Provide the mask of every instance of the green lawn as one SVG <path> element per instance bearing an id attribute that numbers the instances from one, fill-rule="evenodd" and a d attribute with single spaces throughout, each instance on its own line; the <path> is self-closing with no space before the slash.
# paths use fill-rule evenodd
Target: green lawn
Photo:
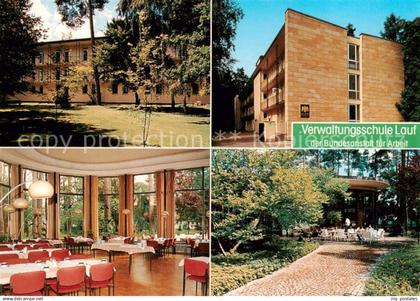
<path id="1" fill-rule="evenodd" d="M 275 247 L 272 246 L 269 250 L 251 251 L 244 253 L 234 253 L 227 256 L 219 255 L 212 256 L 211 283 L 212 291 L 213 295 L 223 295 L 230 291 L 240 287 L 251 281 L 265 276 L 287 265 L 301 257 L 310 253 L 316 249 L 318 245 L 312 242 L 301 242 L 290 240 L 285 240 L 277 243 Z"/>
<path id="2" fill-rule="evenodd" d="M 55 146 L 56 139 L 50 135 L 55 135 L 59 137 L 58 142 L 61 146 L 69 141 L 71 146 L 141 146 L 143 142 L 143 130 L 144 110 L 134 110 L 134 106 L 125 105 L 117 106 L 78 106 L 65 110 L 60 109 L 56 112 L 55 107 L 51 105 L 18 105 L 0 109 L 0 142 L 2 146 L 29 145 L 36 140 L 35 147 L 42 138 L 43 146 Z M 147 142 L 147 146 L 169 147 L 207 147 L 210 143 L 210 120 L 208 107 L 191 107 L 185 115 L 179 107 L 174 111 L 168 108 L 154 108 L 151 117 L 150 128 Z"/>
<path id="3" fill-rule="evenodd" d="M 413 244 L 407 246 L 401 247 L 390 252 L 382 256 L 371 272 L 371 274 L 366 286 L 365 295 L 374 296 L 420 296 L 420 244 Z"/>

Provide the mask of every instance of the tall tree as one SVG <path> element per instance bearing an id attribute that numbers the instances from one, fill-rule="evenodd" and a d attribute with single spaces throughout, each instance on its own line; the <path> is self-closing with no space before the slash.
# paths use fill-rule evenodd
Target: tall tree
<path id="1" fill-rule="evenodd" d="M 212 128 L 213 132 L 219 130 L 229 130 L 234 128 L 233 119 L 233 99 L 238 93 L 234 90 L 232 82 L 234 77 L 232 53 L 234 49 L 234 40 L 236 33 L 236 29 L 239 22 L 243 16 L 243 12 L 236 0 L 213 0 L 213 7 L 212 36 L 212 103 Z"/>
<path id="2" fill-rule="evenodd" d="M 29 0 L 10 0 L 8 1 L 0 1 L 0 95 L 0 104 L 5 101 L 7 96 L 12 96 L 16 93 L 26 91 L 29 83 L 22 79 L 32 75 L 34 71 L 34 63 L 33 59 L 36 54 L 36 45 L 38 41 L 43 35 L 45 31 L 40 27 L 42 26 L 41 19 L 33 16 L 29 12 L 31 5 Z"/>
<path id="3" fill-rule="evenodd" d="M 395 16 L 395 14 L 391 13 L 386 19 L 384 23 L 384 31 L 381 31 L 380 35 L 384 38 L 389 40 L 396 41 L 396 42 L 400 41 L 402 32 L 403 30 L 405 21 L 399 17 Z"/>
<path id="4" fill-rule="evenodd" d="M 96 10 L 102 10 L 108 1 L 109 0 L 55 0 L 58 10 L 62 17 L 63 22 L 65 22 L 68 26 L 73 27 L 79 27 L 84 24 L 86 18 L 90 19 L 89 20 L 90 34 L 92 49 L 92 67 L 93 67 L 96 91 L 96 102 L 99 106 L 101 103 L 101 97 L 100 80 L 99 75 L 98 68 L 95 63 L 95 55 L 96 51 L 95 46 L 96 42 L 95 41 L 94 22 L 93 17 Z"/>
<path id="5" fill-rule="evenodd" d="M 404 28 L 401 34 L 400 42 L 403 46 L 404 78 L 404 89 L 401 95 L 402 97 L 401 102 L 397 104 L 397 107 L 406 121 L 411 121 L 416 122 L 420 121 L 420 65 L 420 16 L 411 21 L 404 22 Z"/>

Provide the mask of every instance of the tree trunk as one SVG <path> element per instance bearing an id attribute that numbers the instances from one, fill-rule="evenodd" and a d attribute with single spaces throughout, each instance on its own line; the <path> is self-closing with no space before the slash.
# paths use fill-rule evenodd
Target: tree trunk
<path id="1" fill-rule="evenodd" d="M 220 241 L 218 240 L 220 239 L 216 239 L 218 243 L 218 245 L 221 251 L 224 256 L 227 256 L 227 254 L 222 245 Z"/>
<path id="2" fill-rule="evenodd" d="M 104 178 L 104 205 L 106 228 L 111 221 L 111 196 L 109 195 L 111 191 L 111 179 L 109 178 Z"/>
<path id="3" fill-rule="evenodd" d="M 188 95 L 184 94 L 183 105 L 183 109 L 185 114 L 187 111 L 187 96 Z"/>
<path id="4" fill-rule="evenodd" d="M 137 106 L 140 105 L 140 99 L 137 91 L 135 91 L 135 103 Z"/>
<path id="5" fill-rule="evenodd" d="M 101 105 L 101 92 L 99 76 L 98 68 L 94 62 L 95 54 L 95 39 L 94 28 L 93 17 L 94 9 L 92 5 L 92 0 L 88 0 L 89 17 L 90 29 L 91 40 L 92 48 L 92 65 L 94 74 L 94 78 L 96 87 L 96 103 L 97 105 Z"/>
<path id="6" fill-rule="evenodd" d="M 235 245 L 229 252 L 231 253 L 235 253 L 240 245 L 242 244 L 242 241 L 238 241 Z"/>
<path id="7" fill-rule="evenodd" d="M 173 110 L 175 107 L 175 96 L 172 92 L 171 95 L 171 106 Z"/>

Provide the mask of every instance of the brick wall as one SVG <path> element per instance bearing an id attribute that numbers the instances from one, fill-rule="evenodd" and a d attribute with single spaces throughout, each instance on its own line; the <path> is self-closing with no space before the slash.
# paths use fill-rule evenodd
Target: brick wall
<path id="1" fill-rule="evenodd" d="M 296 121 L 311 122 L 348 121 L 347 73 L 347 33 L 345 29 L 308 17 L 290 10 L 286 14 L 286 55 L 285 59 L 286 65 L 286 96 L 287 135 L 290 139 L 291 122 Z M 300 118 L 300 104 L 310 104 L 310 118 Z"/>
<path id="2" fill-rule="evenodd" d="M 361 35 L 361 80 L 362 102 L 362 108 L 361 113 L 363 122 L 398 122 L 403 120 L 395 105 L 400 99 L 404 84 L 404 80 L 402 56 L 401 46 L 397 43 L 366 35 Z"/>

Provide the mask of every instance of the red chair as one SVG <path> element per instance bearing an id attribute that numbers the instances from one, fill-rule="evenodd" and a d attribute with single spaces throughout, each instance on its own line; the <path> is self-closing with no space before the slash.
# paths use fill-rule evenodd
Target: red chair
<path id="1" fill-rule="evenodd" d="M 209 243 L 199 243 L 197 248 L 196 253 L 199 256 L 209 256 Z"/>
<path id="2" fill-rule="evenodd" d="M 13 253 L 11 254 L 0 254 L 0 262 L 4 262 L 11 259 L 19 259 L 19 258 L 18 254 L 13 254 Z"/>
<path id="3" fill-rule="evenodd" d="M 111 287 L 112 289 L 112 295 L 115 295 L 114 276 L 114 265 L 111 263 L 106 263 L 102 264 L 99 264 L 91 266 L 90 271 L 90 276 L 86 280 L 86 288 L 90 290 L 90 294 L 91 296 L 95 289 L 99 289 L 99 295 L 101 295 L 101 288 L 105 288 L 108 287 L 108 295 L 111 296 Z"/>
<path id="4" fill-rule="evenodd" d="M 79 292 L 83 287 L 85 282 L 86 274 L 86 266 L 75 266 L 77 267 L 62 268 L 57 271 L 57 276 L 55 281 L 51 281 L 49 287 L 56 295 L 73 294 L 71 295 L 79 294 Z"/>
<path id="5" fill-rule="evenodd" d="M 91 258 L 90 256 L 82 254 L 74 254 L 76 255 L 71 255 L 66 258 L 69 258 L 70 260 L 81 259 L 87 259 Z"/>
<path id="6" fill-rule="evenodd" d="M 52 246 L 48 243 L 38 243 L 40 244 L 36 244 L 32 247 L 35 249 L 47 249 L 51 247 Z"/>
<path id="7" fill-rule="evenodd" d="M 20 245 L 15 245 L 14 249 L 17 250 L 24 250 L 22 249 L 27 248 L 29 250 L 34 249 L 30 246 L 32 245 L 22 244 L 18 244 Z"/>
<path id="8" fill-rule="evenodd" d="M 69 250 L 65 249 L 59 249 L 61 250 L 56 250 L 52 251 L 51 256 L 51 258 L 53 258 L 58 261 L 62 261 L 70 256 L 70 254 Z"/>
<path id="9" fill-rule="evenodd" d="M 153 247 L 154 249 L 157 254 L 161 254 L 161 250 L 162 248 L 157 241 L 153 240 L 147 240 L 147 246 Z"/>
<path id="10" fill-rule="evenodd" d="M 188 279 L 196 282 L 196 296 L 197 294 L 197 289 L 198 283 L 201 283 L 202 291 L 202 295 L 205 295 L 205 292 L 207 292 L 208 274 L 208 270 L 209 266 L 208 263 L 202 261 L 186 258 L 184 261 L 184 266 L 183 289 L 183 295 L 185 295 L 186 279 Z"/>
<path id="11" fill-rule="evenodd" d="M 165 254 L 169 254 L 169 250 L 172 245 L 172 240 L 170 239 L 165 239 L 163 246 L 164 252 Z"/>
<path id="12" fill-rule="evenodd" d="M 50 259 L 48 251 L 33 251 L 28 253 L 28 260 L 31 262 L 42 261 L 46 261 Z"/>
<path id="13" fill-rule="evenodd" d="M 14 258 L 13 259 L 9 259 L 2 262 L 4 262 L 10 265 L 18 264 L 22 264 L 29 263 L 29 260 L 28 259 Z"/>
<path id="14" fill-rule="evenodd" d="M 10 281 L 11 295 L 26 296 L 43 296 L 45 287 L 46 271 L 36 271 L 34 272 L 28 272 L 15 274 L 10 277 Z"/>
<path id="15" fill-rule="evenodd" d="M 0 246 L 0 251 L 12 251 L 12 248 L 11 248 L 7 246 Z"/>

